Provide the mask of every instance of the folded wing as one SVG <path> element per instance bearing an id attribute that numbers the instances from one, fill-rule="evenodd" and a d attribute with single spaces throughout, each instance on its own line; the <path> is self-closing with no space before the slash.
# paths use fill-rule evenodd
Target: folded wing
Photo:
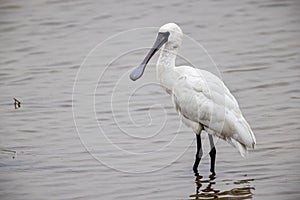
<path id="1" fill-rule="evenodd" d="M 178 111 L 184 118 L 193 121 L 191 122 L 201 124 L 208 133 L 224 139 L 234 146 L 240 151 L 241 155 L 245 155 L 247 148 L 254 148 L 256 142 L 255 137 L 249 125 L 243 116 L 239 108 L 237 101 L 224 84 L 218 77 L 209 72 L 202 70 L 191 68 L 188 70 L 183 67 L 178 67 L 178 73 L 183 73 L 179 77 L 174 86 L 172 91 L 173 101 Z"/>

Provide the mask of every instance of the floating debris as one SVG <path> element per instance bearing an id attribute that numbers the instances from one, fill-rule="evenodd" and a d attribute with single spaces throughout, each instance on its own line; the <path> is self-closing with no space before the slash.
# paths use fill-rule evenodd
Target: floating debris
<path id="1" fill-rule="evenodd" d="M 17 109 L 21 107 L 21 102 L 15 98 L 13 98 L 15 102 L 14 103 L 15 109 Z"/>
<path id="2" fill-rule="evenodd" d="M 4 149 L 0 149 L 1 152 L 8 153 L 12 153 L 13 154 L 12 158 L 14 159 L 17 153 L 18 152 L 14 150 Z"/>

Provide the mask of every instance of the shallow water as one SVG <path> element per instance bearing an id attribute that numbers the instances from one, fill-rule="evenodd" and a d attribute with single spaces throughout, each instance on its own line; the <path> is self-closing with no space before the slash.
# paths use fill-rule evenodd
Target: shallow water
<path id="1" fill-rule="evenodd" d="M 115 1 L 104 3 L 92 1 L 3 1 L 0 5 L 0 95 L 0 151 L 0 199 L 203 199 L 231 197 L 235 199 L 299 199 L 300 172 L 299 151 L 299 99 L 300 5 L 298 1 L 232 1 L 228 3 L 216 1 L 193 1 L 165 3 L 142 1 L 129 1 L 125 4 Z M 209 179 L 209 156 L 204 157 L 199 167 L 201 177 L 195 177 L 192 168 L 195 151 L 195 144 L 193 132 L 182 125 L 171 103 L 170 98 L 156 82 L 154 66 L 157 56 L 153 58 L 142 79 L 132 83 L 128 77 L 129 72 L 141 62 L 148 49 L 152 45 L 158 27 L 167 22 L 177 22 L 186 34 L 177 64 L 190 64 L 215 73 L 225 82 L 239 102 L 243 113 L 251 125 L 257 139 L 257 148 L 244 159 L 228 143 L 217 141 L 217 176 Z M 21 101 L 21 108 L 15 109 L 13 103 L 13 97 Z M 212 62 L 201 46 L 207 50 L 217 66 Z"/>

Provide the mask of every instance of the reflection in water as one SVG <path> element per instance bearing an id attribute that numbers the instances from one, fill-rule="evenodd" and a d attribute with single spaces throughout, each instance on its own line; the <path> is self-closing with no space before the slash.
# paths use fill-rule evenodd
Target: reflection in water
<path id="1" fill-rule="evenodd" d="M 203 179 L 203 176 L 199 175 L 200 174 L 195 174 L 196 192 L 195 194 L 190 195 L 191 199 L 196 199 L 194 200 L 203 199 L 233 199 L 237 200 L 248 199 L 252 198 L 252 194 L 253 195 L 251 190 L 255 190 L 255 188 L 249 184 L 255 179 L 248 179 L 240 180 L 233 182 L 234 185 L 238 185 L 240 186 L 227 190 L 223 191 L 216 189 L 214 189 L 213 185 L 216 185 L 216 180 L 215 182 L 216 177 L 215 175 L 211 175 L 210 174 L 209 179 Z"/>

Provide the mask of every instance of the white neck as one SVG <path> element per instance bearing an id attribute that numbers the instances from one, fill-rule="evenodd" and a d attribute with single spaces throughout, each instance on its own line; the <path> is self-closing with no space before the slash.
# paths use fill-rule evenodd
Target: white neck
<path id="1" fill-rule="evenodd" d="M 156 67 L 157 78 L 158 80 L 166 89 L 171 90 L 172 88 L 173 83 L 176 79 L 175 66 L 175 62 L 178 51 L 178 48 L 175 49 L 171 47 L 171 45 L 167 43 L 164 46 L 161 50 L 160 54 Z"/>

